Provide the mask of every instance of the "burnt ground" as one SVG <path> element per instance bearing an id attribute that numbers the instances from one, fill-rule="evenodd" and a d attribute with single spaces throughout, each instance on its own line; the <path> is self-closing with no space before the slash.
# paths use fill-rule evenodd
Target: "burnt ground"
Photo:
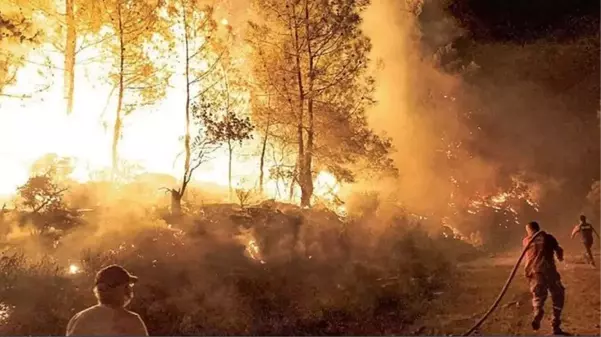
<path id="1" fill-rule="evenodd" d="M 461 266 L 460 283 L 455 286 L 453 290 L 441 295 L 437 302 L 438 309 L 423 317 L 415 328 L 415 333 L 422 335 L 461 335 L 475 323 L 494 301 L 507 279 L 520 252 L 512 254 L 479 260 Z M 566 301 L 563 317 L 563 329 L 570 334 L 580 336 L 599 336 L 601 332 L 600 325 L 601 316 L 600 305 L 600 269 L 592 267 L 584 263 L 584 259 L 578 251 L 567 252 L 565 261 L 558 266 L 566 292 Z M 521 265 L 506 294 L 497 308 L 473 335 L 550 335 L 551 301 L 549 296 L 545 304 L 545 316 L 540 330 L 536 332 L 530 328 L 531 309 L 531 299 Z M 600 263 L 599 248 L 595 250 L 596 263 Z"/>

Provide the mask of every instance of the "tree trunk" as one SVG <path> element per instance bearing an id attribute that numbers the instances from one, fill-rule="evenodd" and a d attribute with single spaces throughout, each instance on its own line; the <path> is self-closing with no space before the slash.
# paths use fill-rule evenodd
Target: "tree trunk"
<path id="1" fill-rule="evenodd" d="M 297 178 L 299 169 L 298 168 L 299 166 L 298 161 L 298 157 L 292 174 L 292 178 L 290 182 L 289 189 L 289 200 L 292 201 L 294 196 L 294 184 L 298 182 Z"/>
<path id="2" fill-rule="evenodd" d="M 189 40 L 187 19 L 186 12 L 186 5 L 185 1 L 182 1 L 182 5 L 184 28 L 185 59 L 186 94 L 185 109 L 185 133 L 184 140 L 185 154 L 184 171 L 181 189 L 179 194 L 184 195 L 187 184 L 186 181 L 190 178 L 191 172 L 191 146 L 190 123 L 190 105 L 191 99 L 190 88 L 191 84 L 190 77 L 190 68 L 189 45 Z"/>
<path id="3" fill-rule="evenodd" d="M 182 214 L 181 201 L 185 193 L 187 186 L 192 174 L 191 161 L 191 147 L 190 124 L 190 101 L 191 103 L 190 87 L 191 83 L 190 78 L 189 40 L 185 1 L 181 1 L 184 27 L 185 69 L 186 88 L 185 111 L 185 124 L 184 147 L 185 154 L 184 163 L 184 170 L 181 185 L 179 189 L 170 189 L 171 195 L 171 214 L 173 221 L 177 223 L 181 218 Z"/>
<path id="4" fill-rule="evenodd" d="M 307 133 L 307 145 L 306 147 L 304 163 L 301 181 L 302 181 L 301 192 L 302 192 L 301 199 L 301 206 L 310 206 L 312 196 L 314 191 L 312 169 L 312 160 L 313 138 L 313 131 L 309 130 Z M 312 119 L 310 117 L 310 122 Z"/>
<path id="5" fill-rule="evenodd" d="M 170 189 L 171 197 L 171 214 L 175 221 L 176 220 L 180 218 L 182 214 L 181 204 L 181 200 L 183 195 L 181 192 L 174 189 Z"/>
<path id="6" fill-rule="evenodd" d="M 313 186 L 312 175 L 309 167 L 303 167 L 302 177 L 300 178 L 301 184 L 300 182 L 301 190 L 301 207 L 310 207 L 311 203 L 311 199 L 313 194 Z"/>
<path id="7" fill-rule="evenodd" d="M 268 139 L 270 124 L 270 118 L 268 117 L 267 125 L 266 126 L 265 131 L 265 135 L 262 144 L 260 158 L 259 184 L 260 194 L 262 195 L 264 192 L 264 168 L 266 149 Z"/>
<path id="8" fill-rule="evenodd" d="M 230 139 L 229 138 L 227 142 L 228 146 L 228 177 L 229 195 L 229 199 L 231 203 L 233 195 L 232 184 L 232 162 L 233 150 L 233 146 Z"/>
<path id="9" fill-rule="evenodd" d="M 74 93 L 75 71 L 76 47 L 76 38 L 77 40 L 74 13 L 74 0 L 66 0 L 66 21 L 67 29 L 65 49 L 64 76 L 64 91 L 66 102 L 66 113 L 71 114 L 73 109 Z"/>
<path id="10" fill-rule="evenodd" d="M 299 109 L 297 118 L 297 131 L 298 151 L 296 175 L 298 175 L 297 181 L 301 188 L 301 206 L 306 206 L 303 204 L 302 195 L 304 194 L 303 189 L 305 188 L 303 178 L 303 173 L 305 169 L 304 158 L 305 160 L 303 126 L 304 118 L 304 108 L 305 94 L 303 84 L 303 80 L 302 67 L 300 57 L 300 46 L 298 28 L 294 21 L 293 31 L 295 54 L 296 71 L 299 96 L 298 98 Z M 292 18 L 296 18 L 296 14 L 294 11 L 294 6 L 291 6 L 293 10 Z M 293 185 L 291 183 L 291 191 Z"/>
<path id="11" fill-rule="evenodd" d="M 260 159 L 260 169 L 259 184 L 260 194 L 262 195 L 264 191 L 264 161 L 266 152 L 266 148 L 268 140 L 271 119 L 270 96 L 268 98 L 267 110 L 268 109 L 267 113 L 268 113 L 265 130 L 265 135 L 262 144 Z"/>
<path id="12" fill-rule="evenodd" d="M 311 42 L 309 16 L 308 0 L 305 0 L 305 26 L 306 42 L 308 58 L 308 80 L 307 87 L 308 87 L 306 95 L 307 99 L 308 128 L 307 133 L 307 142 L 305 150 L 300 182 L 301 180 L 301 207 L 309 207 L 313 193 L 312 161 L 312 157 L 314 138 L 314 122 L 313 105 L 314 101 L 313 97 L 314 61 L 311 46 Z"/>
<path id="13" fill-rule="evenodd" d="M 225 135 L 228 148 L 228 199 L 231 203 L 233 199 L 232 186 L 232 161 L 233 149 L 232 138 L 234 135 L 228 130 Z M 227 70 L 223 67 L 224 74 L 226 95 L 226 125 L 231 125 L 231 116 L 230 101 L 229 80 Z"/>
<path id="14" fill-rule="evenodd" d="M 125 51 L 123 27 L 121 12 L 121 7 L 120 3 L 118 7 L 119 33 L 120 48 L 119 79 L 118 98 L 114 128 L 112 151 L 112 161 L 113 179 L 118 171 L 118 144 L 121 134 L 122 121 L 121 116 L 124 92 L 124 63 Z"/>
<path id="15" fill-rule="evenodd" d="M 280 198 L 281 194 L 280 189 L 280 179 L 279 177 L 275 179 L 275 199 Z"/>
<path id="16" fill-rule="evenodd" d="M 262 196 L 264 192 L 264 160 L 266 151 L 267 137 L 268 139 L 267 132 L 268 128 L 266 128 L 266 133 L 262 143 L 262 147 L 260 156 L 259 185 L 259 191 Z"/>

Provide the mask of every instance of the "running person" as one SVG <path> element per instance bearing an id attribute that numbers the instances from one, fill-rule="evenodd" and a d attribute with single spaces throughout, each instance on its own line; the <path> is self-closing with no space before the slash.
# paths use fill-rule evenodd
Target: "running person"
<path id="1" fill-rule="evenodd" d="M 586 216 L 581 214 L 580 219 L 580 223 L 574 227 L 571 235 L 572 239 L 577 233 L 581 233 L 581 239 L 585 249 L 585 256 L 588 262 L 593 266 L 595 266 L 595 263 L 591 248 L 594 240 L 593 233 L 599 238 L 599 235 L 591 224 L 586 221 Z"/>

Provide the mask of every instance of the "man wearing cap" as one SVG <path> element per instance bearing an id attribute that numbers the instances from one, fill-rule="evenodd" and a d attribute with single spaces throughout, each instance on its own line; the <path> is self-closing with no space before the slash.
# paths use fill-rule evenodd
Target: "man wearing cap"
<path id="1" fill-rule="evenodd" d="M 138 336 L 149 336 L 145 324 L 139 315 L 124 308 L 130 303 L 133 296 L 133 285 L 137 282 L 138 278 L 132 275 L 122 267 L 117 265 L 111 265 L 99 271 L 96 276 L 95 282 L 94 293 L 99 303 L 76 314 L 69 322 L 67 328 L 66 336 L 74 336 L 79 335 L 94 336 L 98 335 L 111 336 L 119 335 Z"/>

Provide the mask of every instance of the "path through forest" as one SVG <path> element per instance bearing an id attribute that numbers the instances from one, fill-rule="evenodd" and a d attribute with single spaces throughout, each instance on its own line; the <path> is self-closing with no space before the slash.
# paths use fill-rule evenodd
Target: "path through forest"
<path id="1" fill-rule="evenodd" d="M 461 266 L 460 281 L 451 292 L 443 294 L 438 300 L 437 309 L 422 319 L 416 327 L 421 335 L 461 335 L 475 323 L 494 301 L 505 282 L 519 254 L 515 253 L 479 260 Z M 572 254 L 567 252 L 565 262 L 557 264 L 566 290 L 566 302 L 564 310 L 562 328 L 570 334 L 580 336 L 599 336 L 601 332 L 600 270 L 584 263 L 584 258 L 575 250 Z M 532 308 L 527 281 L 523 275 L 523 270 L 521 265 L 519 270 L 500 304 L 475 335 L 551 335 L 550 321 L 551 305 L 550 295 L 545 304 L 545 316 L 542 327 L 538 332 L 532 331 L 530 324 Z M 600 254 L 596 251 L 595 258 L 599 265 L 600 261 Z"/>

